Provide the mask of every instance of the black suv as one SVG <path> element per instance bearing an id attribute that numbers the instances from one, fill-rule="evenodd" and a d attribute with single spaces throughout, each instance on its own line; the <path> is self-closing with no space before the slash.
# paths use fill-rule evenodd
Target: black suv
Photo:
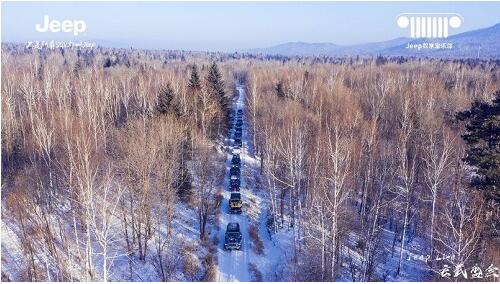
<path id="1" fill-rule="evenodd" d="M 230 175 L 233 176 L 239 176 L 241 174 L 241 170 L 240 170 L 239 166 L 235 166 L 231 167 L 230 171 Z"/>
<path id="2" fill-rule="evenodd" d="M 230 185 L 230 190 L 232 191 L 239 192 L 240 190 L 239 183 L 235 181 L 235 183 Z"/>
<path id="3" fill-rule="evenodd" d="M 224 248 L 226 250 L 234 250 L 232 249 L 240 250 L 241 248 L 242 235 L 240 231 L 240 227 L 238 223 L 228 223 L 225 235 L 225 239 Z"/>
<path id="4" fill-rule="evenodd" d="M 239 155 L 233 155 L 231 162 L 233 165 L 237 165 L 239 166 L 241 162 L 241 159 Z"/>
<path id="5" fill-rule="evenodd" d="M 233 145 L 237 146 L 242 147 L 242 140 L 240 138 L 236 138 L 234 141 L 234 144 Z"/>
<path id="6" fill-rule="evenodd" d="M 240 178 L 237 176 L 231 176 L 230 180 L 231 190 L 234 190 L 239 191 L 239 187 L 241 182 L 240 183 Z"/>
<path id="7" fill-rule="evenodd" d="M 237 192 L 231 192 L 230 198 L 229 201 L 229 213 L 234 214 L 241 214 L 242 212 L 242 205 L 243 205 L 241 197 L 241 193 Z"/>

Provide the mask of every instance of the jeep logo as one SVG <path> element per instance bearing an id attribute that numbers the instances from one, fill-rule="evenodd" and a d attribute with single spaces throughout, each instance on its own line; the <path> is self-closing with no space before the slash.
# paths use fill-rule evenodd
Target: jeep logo
<path id="1" fill-rule="evenodd" d="M 50 20 L 48 15 L 44 16 L 43 24 L 36 24 L 35 29 L 39 32 L 45 32 L 49 31 L 53 33 L 63 31 L 61 32 L 72 33 L 76 36 L 80 33 L 86 31 L 86 25 L 85 21 L 79 20 L 72 20 L 74 21 L 68 20 L 61 21 L 55 20 Z"/>
<path id="2" fill-rule="evenodd" d="M 401 28 L 405 28 L 410 27 L 410 38 L 447 38 L 449 34 L 448 29 L 451 28 L 457 29 L 462 25 L 463 19 L 461 15 L 456 13 L 402 13 L 397 18 L 397 25 Z"/>

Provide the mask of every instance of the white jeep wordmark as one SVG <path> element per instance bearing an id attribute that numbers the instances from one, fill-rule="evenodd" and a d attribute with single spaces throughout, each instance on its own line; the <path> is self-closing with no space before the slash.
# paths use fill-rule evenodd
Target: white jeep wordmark
<path id="1" fill-rule="evenodd" d="M 38 32 L 48 32 L 46 31 L 55 32 L 60 32 L 60 31 L 69 33 L 72 32 L 76 37 L 80 33 L 84 32 L 86 29 L 86 25 L 85 21 L 81 20 L 72 20 L 74 21 L 68 20 L 61 21 L 55 20 L 50 20 L 48 15 L 44 16 L 43 24 L 36 24 L 35 27 Z"/>

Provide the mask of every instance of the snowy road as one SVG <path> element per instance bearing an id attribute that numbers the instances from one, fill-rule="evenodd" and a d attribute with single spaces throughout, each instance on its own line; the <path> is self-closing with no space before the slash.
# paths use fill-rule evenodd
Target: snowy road
<path id="1" fill-rule="evenodd" d="M 228 203 L 230 195 L 229 178 L 229 172 L 231 165 L 232 151 L 232 135 L 234 128 L 234 124 L 227 138 L 230 145 L 225 165 L 226 169 L 224 184 L 224 198 L 221 207 L 220 231 L 218 253 L 218 281 L 224 282 L 227 281 L 251 281 L 249 270 L 250 245 L 249 232 L 249 221 L 244 209 L 242 215 L 232 214 L 228 214 Z M 224 251 L 224 236 L 226 227 L 229 222 L 239 222 L 242 235 L 242 247 L 240 251 Z M 232 108 L 233 113 L 237 109 L 244 109 L 245 93 L 243 86 L 238 86 L 238 98 Z M 242 208 L 245 208 L 245 197 L 249 190 L 246 185 L 243 174 L 241 176 L 241 183 L 240 190 L 244 204 Z M 242 158 L 241 167 L 242 173 L 246 164 L 243 158 L 246 153 L 247 135 L 244 135 L 242 137 L 242 144 L 243 144 L 241 156 Z M 246 128 L 245 116 L 243 114 L 243 122 L 242 131 L 245 134 Z"/>

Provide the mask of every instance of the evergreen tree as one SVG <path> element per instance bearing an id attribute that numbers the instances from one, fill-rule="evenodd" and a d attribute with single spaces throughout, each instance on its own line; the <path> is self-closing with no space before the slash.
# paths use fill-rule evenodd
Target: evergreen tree
<path id="1" fill-rule="evenodd" d="M 375 62 L 376 64 L 376 66 L 378 66 L 382 65 L 387 64 L 388 61 L 387 58 L 381 55 L 378 55 Z"/>
<path id="2" fill-rule="evenodd" d="M 227 98 L 226 98 L 224 81 L 222 79 L 222 75 L 219 70 L 217 64 L 214 62 L 209 68 L 207 77 L 206 78 L 207 91 L 215 100 L 218 105 L 222 115 L 218 117 L 214 129 L 217 131 L 212 133 L 218 135 L 227 128 L 229 124 L 230 106 Z"/>
<path id="3" fill-rule="evenodd" d="M 201 90 L 201 81 L 199 75 L 198 70 L 196 65 L 193 65 L 192 68 L 191 72 L 191 76 L 188 83 L 188 88 L 192 90 Z"/>
<path id="4" fill-rule="evenodd" d="M 157 111 L 161 114 L 166 114 L 171 106 L 174 95 L 175 95 L 173 89 L 172 89 L 170 84 L 166 84 L 168 85 L 162 90 L 158 96 Z"/>
<path id="5" fill-rule="evenodd" d="M 103 68 L 108 68 L 112 66 L 113 65 L 111 59 L 108 57 L 107 57 L 104 62 L 103 64 Z"/>
<path id="6" fill-rule="evenodd" d="M 284 88 L 283 84 L 284 85 L 282 81 L 278 82 L 275 88 L 276 93 L 279 98 L 285 98 L 286 96 L 284 89 Z"/>
<path id="7" fill-rule="evenodd" d="M 465 122 L 466 133 L 462 137 L 467 145 L 465 161 L 470 165 L 475 167 L 477 175 L 473 180 L 473 186 L 482 190 L 487 200 L 492 201 L 498 205 L 500 201 L 500 146 L 499 141 L 500 131 L 500 89 L 495 94 L 492 103 L 475 101 L 470 109 L 457 114 L 458 120 Z"/>
<path id="8" fill-rule="evenodd" d="M 210 66 L 206 81 L 207 79 L 207 85 L 209 93 L 213 95 L 217 100 L 223 112 L 227 114 L 229 110 L 227 100 L 225 96 L 225 90 L 224 83 L 222 79 L 222 75 L 219 70 L 217 65 L 215 62 Z"/>

